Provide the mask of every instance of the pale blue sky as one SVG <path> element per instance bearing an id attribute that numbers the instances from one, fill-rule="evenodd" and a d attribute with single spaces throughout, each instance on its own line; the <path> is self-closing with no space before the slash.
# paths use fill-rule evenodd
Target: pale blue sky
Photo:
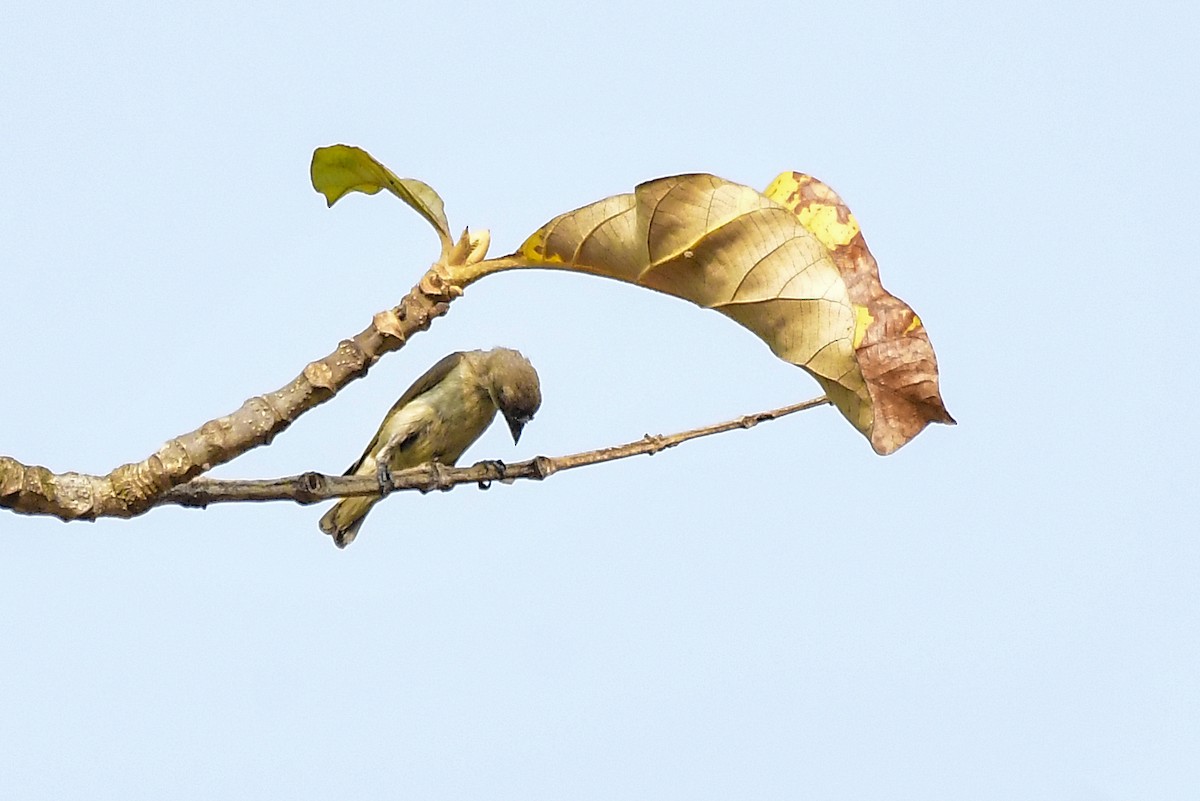
<path id="1" fill-rule="evenodd" d="M 312 4 L 41 3 L 6 6 L 0 18 L 0 310 L 6 389 L 0 396 L 0 453 L 61 470 L 105 472 L 289 379 L 402 295 L 437 253 L 433 233 L 392 197 L 351 197 L 330 211 L 307 182 L 313 148 L 347 141 L 441 191 L 453 226 L 489 227 L 499 255 L 553 215 L 664 174 L 703 170 L 762 188 L 782 169 L 808 171 L 834 186 L 856 212 L 888 287 L 924 318 L 941 362 L 943 392 L 958 428 L 935 427 L 885 459 L 831 409 L 534 484 L 389 499 L 344 553 L 316 530 L 321 509 L 279 505 L 157 510 L 137 520 L 72 524 L 0 513 L 0 797 L 28 799 L 272 798 L 587 799 L 1195 799 L 1200 793 L 1200 537 L 1194 419 L 1200 14 L 1192 3 L 812 4 Z M 466 459 L 564 453 L 703 424 L 817 395 L 817 385 L 730 321 L 664 296 L 581 276 L 528 272 L 485 279 L 428 332 L 265 448 L 217 471 L 246 478 L 345 468 L 407 383 L 447 351 L 504 344 L 524 350 L 541 372 L 546 402 L 517 449 L 498 425 Z"/>

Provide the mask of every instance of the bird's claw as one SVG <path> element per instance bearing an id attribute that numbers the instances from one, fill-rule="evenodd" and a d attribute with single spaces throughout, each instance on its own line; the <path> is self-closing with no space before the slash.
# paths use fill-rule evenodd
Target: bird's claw
<path id="1" fill-rule="evenodd" d="M 376 474 L 377 480 L 381 497 L 385 497 L 394 491 L 393 477 L 390 468 L 387 463 L 382 461 L 377 465 Z"/>
<path id="2" fill-rule="evenodd" d="M 501 480 L 507 467 L 502 460 L 496 459 L 491 460 L 485 460 L 479 463 L 488 468 L 496 473 L 496 477 L 490 477 L 480 480 L 478 485 L 481 490 L 486 490 L 490 488 L 493 480 Z"/>

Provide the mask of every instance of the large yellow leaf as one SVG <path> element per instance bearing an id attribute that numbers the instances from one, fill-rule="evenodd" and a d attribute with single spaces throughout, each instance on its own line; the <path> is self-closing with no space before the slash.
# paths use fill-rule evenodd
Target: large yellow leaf
<path id="1" fill-rule="evenodd" d="M 448 251 L 453 244 L 442 200 L 435 190 L 417 179 L 399 177 L 361 148 L 340 144 L 315 149 L 310 170 L 313 187 L 325 196 L 329 207 L 347 193 L 356 191 L 371 195 L 387 189 L 423 216 L 436 230 L 442 243 L 443 252 Z"/>
<path id="2" fill-rule="evenodd" d="M 862 243 L 852 218 L 838 226 L 836 207 L 831 222 L 817 202 L 784 206 L 786 187 L 773 185 L 768 195 L 704 173 L 669 177 L 642 184 L 631 194 L 614 196 L 555 218 L 532 235 L 515 254 L 496 261 L 522 266 L 574 270 L 610 277 L 680 297 L 728 316 L 757 334 L 778 356 L 810 372 L 847 419 L 869 438 L 876 452 L 889 454 L 913 437 L 929 420 L 952 422 L 936 396 L 936 364 L 920 323 L 912 314 L 898 338 L 891 330 L 899 318 L 888 303 L 892 296 L 868 291 L 860 252 L 838 244 L 838 237 Z M 918 391 L 926 415 L 918 426 L 912 419 L 912 368 L 932 367 L 932 394 Z M 923 344 L 928 352 L 914 353 L 913 344 Z M 929 388 L 922 372 L 918 388 Z M 857 240 L 847 236 L 852 223 Z"/>

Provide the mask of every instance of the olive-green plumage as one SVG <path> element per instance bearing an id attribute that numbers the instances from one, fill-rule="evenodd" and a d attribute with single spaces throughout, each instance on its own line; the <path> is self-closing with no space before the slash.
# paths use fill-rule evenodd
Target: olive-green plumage
<path id="1" fill-rule="evenodd" d="M 485 432 L 499 410 L 506 421 L 516 444 L 522 429 L 538 410 L 541 400 L 539 377 L 530 362 L 514 349 L 498 348 L 488 351 L 457 352 L 442 359 L 415 382 L 391 408 L 364 454 L 345 474 L 376 476 L 381 458 L 392 472 L 430 462 L 452 465 Z M 320 527 L 341 548 L 353 541 L 368 512 L 380 497 L 343 498 L 320 519 Z"/>

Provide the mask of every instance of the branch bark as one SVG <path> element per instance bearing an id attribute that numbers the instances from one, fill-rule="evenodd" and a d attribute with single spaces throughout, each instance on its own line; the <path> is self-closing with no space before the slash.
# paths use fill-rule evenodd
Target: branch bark
<path id="1" fill-rule="evenodd" d="M 651 455 L 693 439 L 737 429 L 748 429 L 760 423 L 830 403 L 827 397 L 821 396 L 810 400 L 775 409 L 742 416 L 725 422 L 668 435 L 646 435 L 641 439 L 621 445 L 556 457 L 538 456 L 529 460 L 511 464 L 494 461 L 481 461 L 469 467 L 455 468 L 429 464 L 394 473 L 392 487 L 393 491 L 414 490 L 424 493 L 434 490 L 446 491 L 463 484 L 476 484 L 485 489 L 494 481 L 509 483 L 518 479 L 543 479 L 565 470 L 644 454 Z M 379 486 L 374 477 L 352 476 L 333 476 L 310 472 L 295 476 L 264 480 L 229 480 L 198 478 L 176 487 L 159 497 L 157 503 L 202 508 L 215 503 L 237 502 L 292 501 L 303 504 L 310 504 L 341 497 L 378 495 Z"/>
<path id="2" fill-rule="evenodd" d="M 56 474 L 41 466 L 28 466 L 10 457 L 0 457 L 0 505 L 20 513 L 55 516 L 67 521 L 103 517 L 129 518 L 143 513 L 154 506 L 163 493 L 255 447 L 267 444 L 302 414 L 332 398 L 343 386 L 364 375 L 385 353 L 401 349 L 411 335 L 427 329 L 433 320 L 445 314 L 449 303 L 462 292 L 460 284 L 446 281 L 435 269 L 430 269 L 397 306 L 375 315 L 370 326 L 353 338 L 341 341 L 332 353 L 305 366 L 301 374 L 281 389 L 247 399 L 239 409 L 167 442 L 155 453 L 140 462 L 121 465 L 103 477 L 71 472 Z"/>

